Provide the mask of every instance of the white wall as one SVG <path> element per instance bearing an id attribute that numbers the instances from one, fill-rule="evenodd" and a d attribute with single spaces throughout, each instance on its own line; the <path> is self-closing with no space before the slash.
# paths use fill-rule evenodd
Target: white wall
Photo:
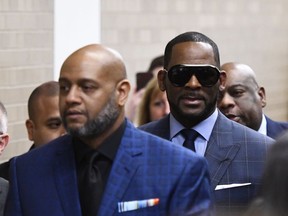
<path id="1" fill-rule="evenodd" d="M 59 73 L 61 66 L 63 62 L 72 52 L 85 45 L 92 43 L 100 43 L 100 17 L 101 13 L 100 8 L 100 0 L 55 0 L 54 3 L 54 66 L 54 79 L 58 80 Z"/>

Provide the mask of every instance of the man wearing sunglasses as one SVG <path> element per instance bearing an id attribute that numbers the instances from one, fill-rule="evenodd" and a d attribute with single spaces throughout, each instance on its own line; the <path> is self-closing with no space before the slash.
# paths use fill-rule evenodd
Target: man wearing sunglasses
<path id="1" fill-rule="evenodd" d="M 187 32 L 177 36 L 168 43 L 165 49 L 164 65 L 164 69 L 159 71 L 158 76 L 158 83 L 161 90 L 166 92 L 170 107 L 171 114 L 159 120 L 140 127 L 142 129 L 166 139 L 170 140 L 174 143 L 185 146 L 188 141 L 187 134 L 181 131 L 187 129 L 196 133 L 196 138 L 194 142 L 190 141 L 191 150 L 195 151 L 206 158 L 209 166 L 211 179 L 211 184 L 214 195 L 217 212 L 221 215 L 237 215 L 244 211 L 256 194 L 262 182 L 260 182 L 267 150 L 273 140 L 242 125 L 236 123 L 228 119 L 216 109 L 219 89 L 224 88 L 226 76 L 224 71 L 219 71 L 220 61 L 218 47 L 209 37 L 197 32 Z"/>
<path id="2" fill-rule="evenodd" d="M 5 107 L 1 101 L 0 104 L 0 156 L 9 142 L 9 136 L 7 133 L 7 126 L 8 122 L 7 115 L 7 111 Z M 4 208 L 9 186 L 8 181 L 0 177 L 0 216 L 2 216 L 4 211 Z"/>

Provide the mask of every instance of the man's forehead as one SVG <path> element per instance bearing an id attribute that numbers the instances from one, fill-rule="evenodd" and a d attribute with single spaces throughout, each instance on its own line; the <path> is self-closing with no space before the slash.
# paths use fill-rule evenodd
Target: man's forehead
<path id="1" fill-rule="evenodd" d="M 201 42 L 184 42 L 177 44 L 173 47 L 169 64 L 170 67 L 177 64 L 208 64 L 215 65 L 216 63 L 214 58 L 214 54 L 212 46 L 209 44 Z"/>

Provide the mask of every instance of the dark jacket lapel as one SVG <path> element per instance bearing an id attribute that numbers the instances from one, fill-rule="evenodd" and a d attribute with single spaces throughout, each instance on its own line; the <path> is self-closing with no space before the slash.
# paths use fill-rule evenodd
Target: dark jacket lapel
<path id="1" fill-rule="evenodd" d="M 171 115 L 168 115 L 164 117 L 157 121 L 154 121 L 147 124 L 139 127 L 139 129 L 140 129 L 155 135 L 168 140 L 170 139 L 170 118 L 169 116 Z"/>
<path id="2" fill-rule="evenodd" d="M 107 216 L 114 215 L 118 209 L 117 203 L 121 201 L 124 194 L 137 169 L 142 162 L 141 157 L 143 150 L 143 143 L 141 143 L 141 138 L 137 137 L 138 133 L 134 127 L 130 122 L 127 122 L 127 126 L 126 128 L 114 162 L 110 174 L 105 191 L 103 196 L 102 201 L 99 212 L 99 216 Z"/>
<path id="3" fill-rule="evenodd" d="M 81 216 L 81 210 L 78 191 L 75 163 L 73 147 L 72 142 L 70 136 L 65 136 L 59 144 L 63 146 L 57 153 L 56 155 L 54 169 L 55 180 L 55 184 L 57 188 L 64 212 L 65 215 L 74 216 Z"/>
<path id="4" fill-rule="evenodd" d="M 211 186 L 213 190 L 214 190 L 227 170 L 231 162 L 232 162 L 240 148 L 240 144 L 237 144 L 233 139 L 233 125 L 231 121 L 224 116 L 219 112 L 219 114 L 214 127 L 206 150 L 205 157 L 207 159 L 209 166 L 211 181 Z"/>

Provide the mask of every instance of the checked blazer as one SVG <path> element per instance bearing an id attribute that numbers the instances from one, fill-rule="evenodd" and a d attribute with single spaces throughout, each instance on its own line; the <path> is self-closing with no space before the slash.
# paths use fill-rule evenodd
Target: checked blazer
<path id="1" fill-rule="evenodd" d="M 126 215 L 146 215 L 150 216 L 183 215 L 210 215 L 211 199 L 210 183 L 206 160 L 190 151 L 147 133 L 137 129 L 127 120 L 126 128 L 109 176 L 99 209 L 98 216 Z M 73 143 L 70 135 L 65 135 L 44 146 L 12 159 L 10 166 L 11 181 L 5 213 L 6 216 L 49 216 L 53 215 L 62 216 L 81 216 L 81 209 L 79 201 Z M 142 208 L 131 205 L 131 201 L 141 201 L 149 199 L 159 199 L 159 203 L 149 207 L 142 204 Z M 119 208 L 126 203 L 129 208 Z"/>
<path id="2" fill-rule="evenodd" d="M 211 180 L 211 189 L 213 189 L 216 206 L 219 211 L 228 212 L 228 214 L 242 209 L 247 206 L 250 201 L 254 198 L 261 185 L 261 178 L 267 151 L 273 142 L 272 139 L 257 132 L 247 127 L 241 125 L 228 119 L 218 111 L 218 116 L 216 121 L 205 153 L 205 157 L 208 163 Z M 170 130 L 169 115 L 159 120 L 149 123 L 138 128 L 166 139 L 169 139 Z M 243 186 L 219 190 L 215 190 L 217 186 L 235 184 L 242 184 Z"/>

